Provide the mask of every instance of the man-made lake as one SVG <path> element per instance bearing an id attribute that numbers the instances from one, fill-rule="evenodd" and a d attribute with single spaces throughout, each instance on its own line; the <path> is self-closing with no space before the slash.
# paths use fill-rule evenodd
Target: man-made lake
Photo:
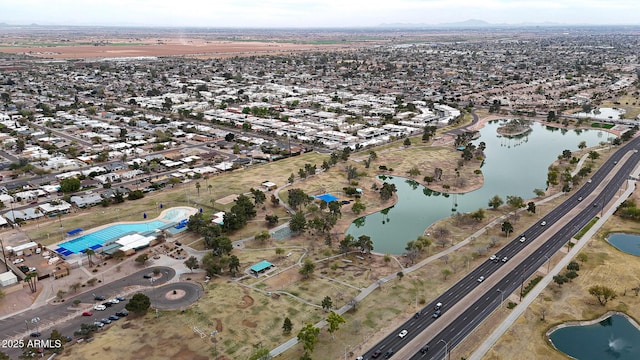
<path id="1" fill-rule="evenodd" d="M 633 255 L 640 256 L 640 237 L 639 235 L 619 233 L 614 233 L 609 235 L 607 241 L 618 249 L 622 251 Z"/>
<path id="2" fill-rule="evenodd" d="M 423 234 L 424 230 L 436 221 L 449 216 L 454 212 L 468 212 L 487 207 L 488 200 L 496 194 L 505 199 L 507 195 L 514 195 L 529 199 L 534 197 L 533 189 L 546 189 L 547 168 L 564 149 L 576 150 L 580 141 L 585 141 L 588 147 L 596 146 L 602 141 L 606 141 L 610 134 L 599 130 L 567 130 L 548 127 L 538 123 L 532 123 L 532 131 L 522 136 L 511 138 L 499 136 L 496 131 L 502 121 L 492 121 L 480 130 L 481 137 L 473 142 L 477 145 L 482 140 L 486 145 L 486 159 L 482 167 L 485 182 L 482 188 L 469 193 L 457 195 L 445 195 L 433 192 L 418 184 L 408 184 L 406 179 L 399 177 L 384 181 L 396 183 L 398 202 L 393 207 L 356 220 L 348 229 L 346 233 L 357 237 L 364 234 L 372 238 L 375 252 L 398 254 L 403 253 L 407 242 Z"/>
<path id="3" fill-rule="evenodd" d="M 581 112 L 573 114 L 578 117 L 585 118 L 591 118 L 597 120 L 619 120 L 621 115 L 626 113 L 626 111 L 622 109 L 612 108 L 607 108 L 603 108 L 593 109 L 590 113 Z"/>
<path id="4" fill-rule="evenodd" d="M 640 331 L 625 317 L 621 315 L 613 315 L 601 321 L 591 325 L 581 326 L 570 326 L 558 329 L 552 332 L 549 337 L 555 347 L 560 351 L 576 359 L 585 360 L 591 359 L 596 360 L 635 360 L 640 359 Z"/>

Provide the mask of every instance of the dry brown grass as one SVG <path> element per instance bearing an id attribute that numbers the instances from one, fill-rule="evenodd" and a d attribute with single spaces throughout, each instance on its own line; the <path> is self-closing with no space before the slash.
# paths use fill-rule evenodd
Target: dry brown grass
<path id="1" fill-rule="evenodd" d="M 581 252 L 588 256 L 588 260 L 580 265 L 579 277 L 572 282 L 561 287 L 553 283 L 545 289 L 526 311 L 499 340 L 484 358 L 489 359 L 522 358 L 535 359 L 563 359 L 567 357 L 558 352 L 549 344 L 546 332 L 554 326 L 567 321 L 595 319 L 610 310 L 622 311 L 635 319 L 640 319 L 640 299 L 630 289 L 640 284 L 640 263 L 638 257 L 621 252 L 606 242 L 604 238 L 609 232 L 619 232 L 640 233 L 640 224 L 612 217 Z M 615 289 L 619 296 L 605 306 L 600 306 L 592 296 L 588 294 L 588 288 L 594 285 L 606 285 Z M 545 312 L 545 320 L 542 321 L 543 308 Z"/>

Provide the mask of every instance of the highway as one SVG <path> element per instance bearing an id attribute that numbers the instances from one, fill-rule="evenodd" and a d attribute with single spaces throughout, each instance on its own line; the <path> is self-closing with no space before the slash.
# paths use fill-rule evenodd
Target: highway
<path id="1" fill-rule="evenodd" d="M 372 359 L 374 352 L 380 351 L 379 358 L 384 358 L 387 351 L 392 350 L 397 353 L 410 342 L 413 350 L 417 352 L 411 359 L 441 359 L 467 336 L 488 316 L 499 306 L 502 300 L 515 291 L 553 255 L 569 241 L 575 233 L 589 223 L 616 194 L 640 161 L 640 153 L 634 150 L 640 147 L 640 138 L 635 138 L 618 149 L 602 167 L 580 188 L 569 194 L 565 201 L 547 214 L 543 219 L 520 234 L 496 253 L 499 258 L 506 256 L 510 259 L 506 263 L 500 262 L 485 261 L 421 310 L 422 314 L 418 318 L 412 317 L 361 356 L 365 359 Z M 434 307 L 439 301 L 443 304 L 441 316 L 437 318 L 432 317 Z M 507 274 L 499 279 L 492 279 L 490 275 L 502 268 Z M 530 254 L 519 253 L 527 246 L 538 247 Z M 447 318 L 447 312 L 455 307 L 455 311 L 450 314 L 460 313 L 455 319 Z M 425 344 L 430 348 L 425 354 L 416 351 Z M 398 335 L 402 329 L 408 330 L 408 335 L 401 339 Z M 574 217 L 565 216 L 570 211 L 577 213 Z M 480 276 L 485 276 L 484 282 L 477 282 Z M 525 242 L 519 242 L 521 236 L 525 236 Z M 417 337 L 424 342 L 411 341 Z M 626 153 L 628 158 L 619 164 Z M 463 298 L 468 305 L 461 304 Z M 546 222 L 545 226 L 541 225 L 542 220 Z M 608 182 L 604 181 L 607 177 L 611 178 Z"/>

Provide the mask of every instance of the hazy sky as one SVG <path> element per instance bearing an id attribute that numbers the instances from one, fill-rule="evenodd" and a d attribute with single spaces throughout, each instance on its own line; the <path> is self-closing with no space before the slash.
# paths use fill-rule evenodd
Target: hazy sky
<path id="1" fill-rule="evenodd" d="M 345 27 L 374 26 L 385 23 L 434 24 L 479 19 L 494 23 L 542 23 L 547 22 L 571 24 L 640 24 L 640 0 L 386 0 L 164 0 L 0 0 L 0 22 L 11 24 L 72 25 L 134 25 L 232 27 Z"/>

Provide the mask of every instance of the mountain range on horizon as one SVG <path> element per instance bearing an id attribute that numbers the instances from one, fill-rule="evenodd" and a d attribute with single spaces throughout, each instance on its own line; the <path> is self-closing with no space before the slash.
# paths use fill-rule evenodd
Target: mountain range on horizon
<path id="1" fill-rule="evenodd" d="M 476 28 L 499 27 L 532 27 L 539 26 L 543 27 L 560 26 L 603 26 L 605 25 L 573 24 L 569 24 L 552 22 L 532 23 L 515 23 L 511 24 L 507 23 L 492 23 L 479 19 L 469 19 L 467 20 L 458 22 L 440 23 L 436 24 L 414 23 L 383 23 L 378 25 L 377 27 L 388 28 L 463 28 Z"/>
<path id="2" fill-rule="evenodd" d="M 533 22 L 511 23 L 492 23 L 479 19 L 470 19 L 463 21 L 431 24 L 425 23 L 383 23 L 371 26 L 359 26 L 327 27 L 326 29 L 336 28 L 347 29 L 361 29 L 365 28 L 376 29 L 456 29 L 502 28 L 539 27 L 565 27 L 588 26 L 600 27 L 605 26 L 640 26 L 640 24 L 613 25 L 593 24 L 572 24 L 552 22 L 545 22 L 537 23 Z M 0 24 L 0 28 L 19 27 L 105 27 L 121 27 L 162 28 L 165 26 L 141 25 L 65 25 L 61 24 L 53 25 L 43 25 L 38 23 L 24 24 L 13 24 L 3 21 Z M 306 29 L 303 27 L 282 27 L 282 29 Z M 167 28 L 182 28 L 185 26 L 167 26 Z M 257 29 L 259 28 L 239 27 L 236 29 Z M 194 28 L 212 28 L 205 26 L 194 26 Z M 234 29 L 234 27 L 220 27 L 226 29 Z M 324 27 L 309 27 L 315 29 L 321 29 Z M 279 29 L 278 27 L 272 28 L 269 29 Z"/>

